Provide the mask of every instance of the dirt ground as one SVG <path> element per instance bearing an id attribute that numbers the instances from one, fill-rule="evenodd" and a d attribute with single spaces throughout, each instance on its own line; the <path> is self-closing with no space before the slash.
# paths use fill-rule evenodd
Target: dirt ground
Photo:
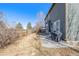
<path id="1" fill-rule="evenodd" d="M 0 48 L 0 55 L 2 56 L 6 55 L 7 56 L 62 56 L 60 55 L 65 56 L 70 56 L 68 55 L 72 56 L 75 55 L 79 55 L 79 52 L 77 52 L 69 48 L 45 48 L 41 46 L 41 42 L 39 36 L 38 38 L 38 34 L 37 36 L 34 32 L 33 34 L 29 34 L 28 36 L 25 36 L 21 38 L 15 42 L 9 45 L 4 48 Z"/>

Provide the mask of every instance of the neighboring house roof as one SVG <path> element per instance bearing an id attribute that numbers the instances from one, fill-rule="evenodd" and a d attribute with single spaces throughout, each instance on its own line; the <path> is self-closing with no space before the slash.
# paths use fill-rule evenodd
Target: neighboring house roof
<path id="1" fill-rule="evenodd" d="M 56 3 L 53 3 L 51 7 L 48 12 L 48 13 L 45 18 L 44 20 L 46 20 L 46 19 L 51 11 L 54 7 Z"/>

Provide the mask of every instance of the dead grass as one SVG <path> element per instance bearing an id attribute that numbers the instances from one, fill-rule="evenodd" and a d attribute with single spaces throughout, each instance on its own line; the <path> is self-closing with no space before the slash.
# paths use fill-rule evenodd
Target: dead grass
<path id="1" fill-rule="evenodd" d="M 79 52 L 77 52 L 69 48 L 42 48 L 41 52 L 45 55 L 48 56 L 72 56 L 79 55 Z"/>
<path id="2" fill-rule="evenodd" d="M 28 56 L 33 55 L 42 55 L 38 49 L 40 48 L 40 44 L 39 39 L 38 41 L 35 37 L 35 34 L 31 34 L 28 36 L 22 37 L 18 40 L 12 44 L 9 45 L 4 48 L 0 49 L 0 55 L 30 55 Z M 33 38 L 33 36 L 34 36 L 34 37 Z M 39 42 L 39 43 L 38 44 L 38 42 Z"/>
<path id="3" fill-rule="evenodd" d="M 28 35 L 20 38 L 20 39 L 15 42 L 14 43 L 7 46 L 5 47 L 7 48 L 4 48 L 0 49 L 0 55 L 9 55 L 22 56 L 66 56 L 79 55 L 79 53 L 69 48 L 45 48 L 41 46 L 41 44 L 40 39 L 36 33 L 32 33 Z"/>

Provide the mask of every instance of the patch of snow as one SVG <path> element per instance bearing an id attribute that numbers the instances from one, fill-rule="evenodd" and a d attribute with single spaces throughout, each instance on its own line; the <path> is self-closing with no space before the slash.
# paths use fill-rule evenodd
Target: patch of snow
<path id="1" fill-rule="evenodd" d="M 60 43 L 62 43 L 62 41 L 58 42 L 55 42 L 51 40 L 52 39 L 47 37 L 49 36 L 44 36 L 42 35 L 40 36 L 41 40 L 42 46 L 48 48 L 62 48 L 69 47 Z"/>

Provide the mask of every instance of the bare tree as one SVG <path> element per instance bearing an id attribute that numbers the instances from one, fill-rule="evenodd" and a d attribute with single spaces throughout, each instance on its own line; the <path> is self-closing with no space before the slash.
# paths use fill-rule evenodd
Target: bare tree
<path id="1" fill-rule="evenodd" d="M 45 21 L 44 23 L 45 14 L 43 12 L 39 12 L 37 15 L 37 21 L 34 27 L 34 29 L 37 33 L 38 32 L 44 27 L 45 27 Z"/>
<path id="2" fill-rule="evenodd" d="M 0 20 L 1 18 L 0 23 L 0 47 L 3 47 L 8 44 L 16 40 L 17 37 L 18 39 L 18 33 L 14 30 L 16 29 L 8 27 L 6 23 L 4 21 L 3 16 L 1 16 L 2 14 L 1 12 L 0 16 Z"/>

